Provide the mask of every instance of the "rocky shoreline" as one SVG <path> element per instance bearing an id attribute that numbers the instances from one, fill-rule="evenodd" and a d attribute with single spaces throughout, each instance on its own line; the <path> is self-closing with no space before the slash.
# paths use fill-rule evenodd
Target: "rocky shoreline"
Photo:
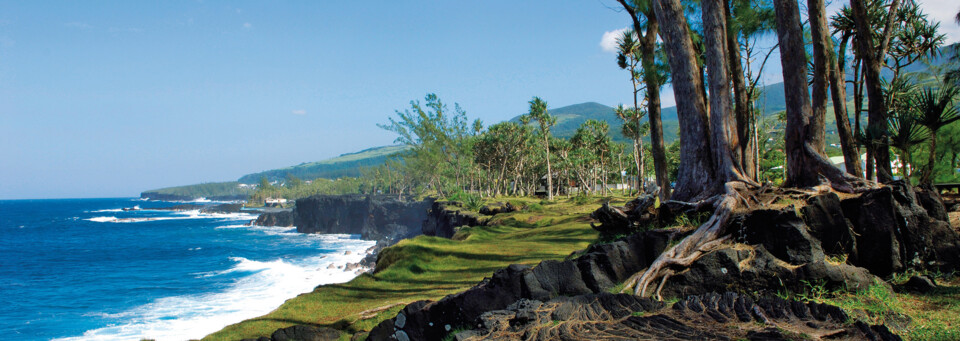
<path id="1" fill-rule="evenodd" d="M 878 285 L 889 291 L 892 287 L 880 278 L 908 270 L 950 271 L 960 268 L 960 235 L 949 223 L 948 211 L 935 191 L 917 189 L 903 183 L 894 183 L 858 195 L 840 197 L 830 192 L 794 202 L 738 213 L 727 228 L 733 235 L 731 242 L 695 261 L 689 268 L 662 281 L 662 295 L 681 299 L 672 304 L 625 294 L 610 294 L 612 290 L 652 262 L 664 250 L 690 233 L 690 228 L 653 229 L 592 246 L 564 261 L 545 261 L 533 267 L 517 264 L 498 270 L 471 289 L 433 301 L 419 301 L 406 305 L 396 317 L 383 321 L 369 332 L 367 340 L 433 340 L 453 336 L 458 340 L 500 339 L 511 340 L 593 339 L 607 337 L 671 339 L 789 339 L 798 335 L 846 339 L 900 340 L 888 327 L 860 322 L 850 323 L 849 314 L 834 306 L 775 298 L 778 292 L 803 292 L 805 283 L 817 283 L 830 290 L 856 290 Z M 419 232 L 449 238 L 455 236 L 459 226 L 483 224 L 484 217 L 461 210 L 454 202 L 431 202 Z M 624 228 L 650 211 L 639 199 L 622 208 L 603 207 L 593 214 L 602 224 L 596 229 L 610 231 Z M 309 339 L 317 335 L 338 335 L 335 331 L 313 326 L 295 326 L 277 330 L 271 337 L 258 340 Z M 397 242 L 382 230 L 381 237 L 362 262 L 350 265 L 349 270 L 374 269 L 378 250 Z M 897 290 L 930 290 L 937 285 L 928 278 L 916 276 Z M 327 231 L 320 224 L 306 230 Z M 289 217 L 273 218 L 264 221 L 289 221 Z M 490 213 L 500 213 L 497 209 L 485 208 Z M 410 228 L 399 230 L 409 234 Z"/>

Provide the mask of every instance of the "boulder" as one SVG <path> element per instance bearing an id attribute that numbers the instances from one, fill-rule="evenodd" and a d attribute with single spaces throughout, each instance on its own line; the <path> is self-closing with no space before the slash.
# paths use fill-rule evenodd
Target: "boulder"
<path id="1" fill-rule="evenodd" d="M 929 293 L 937 288 L 935 281 L 930 278 L 926 276 L 913 276 L 901 286 L 902 289 L 921 293 Z"/>
<path id="2" fill-rule="evenodd" d="M 850 260 L 852 264 L 866 268 L 878 276 L 885 277 L 893 273 L 908 269 L 952 271 L 960 265 L 960 237 L 947 221 L 936 218 L 939 204 L 928 202 L 926 206 L 931 207 L 932 215 L 922 203 L 923 199 L 936 201 L 940 198 L 927 193 L 918 195 L 911 187 L 900 180 L 883 187 L 865 192 L 861 196 L 844 200 L 840 202 L 845 216 L 852 224 L 857 235 L 857 258 Z"/>
<path id="3" fill-rule="evenodd" d="M 516 211 L 516 207 L 508 202 L 506 203 L 501 202 L 497 202 L 486 205 L 480 209 L 479 213 L 485 215 L 494 215 L 504 213 L 508 213 Z"/>
<path id="4" fill-rule="evenodd" d="M 323 327 L 318 327 L 303 325 L 297 325 L 276 330 L 271 336 L 272 341 L 331 341 L 338 340 L 340 336 L 340 332 L 334 329 Z"/>
<path id="5" fill-rule="evenodd" d="M 798 216 L 794 207 L 790 206 L 779 210 L 755 210 L 733 220 L 727 228 L 737 241 L 747 244 L 760 244 L 775 257 L 791 264 L 797 265 L 824 260 L 825 256 L 820 241 L 813 237 L 802 219 Z"/>
<path id="6" fill-rule="evenodd" d="M 821 246 L 825 253 L 831 255 L 847 255 L 851 259 L 856 259 L 856 235 L 851 224 L 843 214 L 839 197 L 833 192 L 809 198 L 806 202 L 806 206 L 802 207 L 800 211 L 804 221 L 809 228 L 811 234 L 821 242 Z"/>
<path id="7" fill-rule="evenodd" d="M 295 213 L 291 210 L 285 210 L 283 211 L 262 213 L 254 220 L 252 224 L 258 226 L 268 226 L 289 227 L 293 227 L 295 222 Z"/>

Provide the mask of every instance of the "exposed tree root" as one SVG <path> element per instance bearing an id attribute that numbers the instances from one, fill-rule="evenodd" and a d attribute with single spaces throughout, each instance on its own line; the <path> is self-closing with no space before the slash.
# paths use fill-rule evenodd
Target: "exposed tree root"
<path id="1" fill-rule="evenodd" d="M 635 283 L 634 294 L 644 297 L 648 296 L 648 288 L 655 280 L 662 279 L 653 294 L 659 298 L 659 293 L 666 280 L 675 267 L 687 267 L 704 254 L 715 249 L 729 238 L 723 236 L 724 228 L 732 213 L 741 203 L 747 201 L 736 188 L 745 188 L 745 184 L 741 182 L 729 182 L 724 185 L 726 193 L 719 197 L 719 201 L 711 218 L 690 235 L 686 237 L 676 245 L 665 251 L 645 270 L 635 275 L 627 282 L 630 287 Z M 636 280 L 632 278 L 641 275 Z"/>
<path id="2" fill-rule="evenodd" d="M 694 203 L 682 203 L 688 206 L 703 207 L 709 203 L 716 203 L 713 214 L 707 222 L 700 226 L 691 234 L 683 239 L 676 245 L 666 250 L 647 268 L 631 276 L 626 282 L 621 292 L 627 292 L 632 288 L 634 294 L 644 297 L 653 296 L 660 300 L 660 293 L 669 276 L 690 265 L 706 253 L 717 249 L 730 238 L 724 229 L 732 214 L 737 208 L 770 205 L 779 195 L 792 195 L 812 196 L 832 191 L 850 193 L 859 192 L 878 187 L 875 183 L 856 178 L 838 170 L 821 178 L 822 184 L 813 187 L 805 188 L 778 189 L 765 186 L 757 187 L 749 183 L 733 181 L 724 184 L 725 193 Z M 653 292 L 648 292 L 649 288 L 659 280 L 658 284 L 654 287 Z"/>

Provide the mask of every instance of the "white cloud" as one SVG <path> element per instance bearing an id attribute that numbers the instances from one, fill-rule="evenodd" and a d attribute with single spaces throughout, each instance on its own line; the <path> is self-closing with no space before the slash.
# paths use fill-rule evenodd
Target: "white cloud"
<path id="1" fill-rule="evenodd" d="M 960 41 L 960 26 L 956 21 L 956 16 L 960 8 L 960 4 L 955 0 L 920 0 L 918 2 L 923 12 L 927 14 L 928 18 L 940 22 L 940 32 L 947 35 L 946 44 L 951 44 Z"/>
<path id="2" fill-rule="evenodd" d="M 602 36 L 601 40 L 599 44 L 601 48 L 604 52 L 609 52 L 613 53 L 617 52 L 617 39 L 621 37 L 624 31 L 628 30 L 630 27 L 625 27 L 620 29 L 605 32 Z"/>
<path id="3" fill-rule="evenodd" d="M 82 22 L 69 22 L 64 24 L 64 26 L 73 28 L 84 29 L 88 29 L 92 28 L 92 26 L 86 23 Z"/>
<path id="4" fill-rule="evenodd" d="M 253 25 L 251 23 L 247 22 L 246 21 L 243 25 L 243 26 L 245 29 L 249 29 L 252 28 Z"/>
<path id="5" fill-rule="evenodd" d="M 306 114 L 306 110 L 304 109 L 297 109 L 292 111 L 292 114 L 299 115 L 304 115 Z"/>

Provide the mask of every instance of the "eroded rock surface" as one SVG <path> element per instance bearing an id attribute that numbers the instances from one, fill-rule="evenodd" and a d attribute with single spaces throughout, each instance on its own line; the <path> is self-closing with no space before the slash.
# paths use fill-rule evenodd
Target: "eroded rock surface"
<path id="1" fill-rule="evenodd" d="M 847 324 L 848 315 L 838 307 L 821 304 L 782 300 L 778 298 L 762 298 L 757 300 L 731 292 L 721 294 L 711 293 L 687 297 L 668 307 L 662 302 L 625 294 L 598 294 L 573 297 L 561 297 L 545 302 L 523 299 L 512 304 L 505 309 L 492 311 L 482 314 L 474 325 L 460 327 L 470 330 L 456 334 L 457 340 L 733 340 L 845 339 L 850 340 L 901 340 L 884 326 L 873 326 L 862 323 Z"/>
<path id="2" fill-rule="evenodd" d="M 473 213 L 461 211 L 455 202 L 443 201 L 436 201 L 430 207 L 422 224 L 422 230 L 424 235 L 448 238 L 452 237 L 456 232 L 457 228 L 463 226 L 475 226 L 480 225 L 479 217 Z"/>

